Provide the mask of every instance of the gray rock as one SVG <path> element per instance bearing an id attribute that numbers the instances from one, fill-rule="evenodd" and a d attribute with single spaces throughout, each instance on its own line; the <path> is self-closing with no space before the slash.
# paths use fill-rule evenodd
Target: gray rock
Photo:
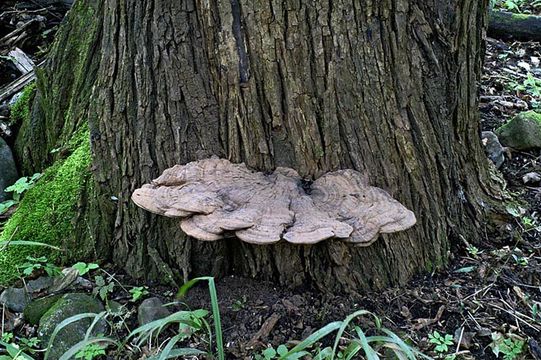
<path id="1" fill-rule="evenodd" d="M 504 149 L 499 141 L 497 136 L 493 132 L 489 131 L 482 131 L 481 136 L 482 142 L 485 148 L 485 152 L 488 158 L 494 163 L 497 168 L 501 167 L 505 159 L 504 154 Z"/>
<path id="2" fill-rule="evenodd" d="M 31 280 L 27 282 L 26 287 L 28 291 L 29 292 L 33 294 L 35 293 L 39 293 L 45 290 L 46 290 L 53 285 L 54 279 L 51 277 L 46 276 L 42 276 L 34 280 Z"/>
<path id="3" fill-rule="evenodd" d="M 48 346 L 50 350 L 49 355 L 49 360 L 56 360 L 74 345 L 84 339 L 85 335 L 94 318 L 85 318 L 69 324 L 60 330 L 50 345 L 52 334 L 57 326 L 63 321 L 73 316 L 84 313 L 94 313 L 98 314 L 104 310 L 103 304 L 94 298 L 85 294 L 74 293 L 64 295 L 42 316 L 39 322 L 38 335 L 44 346 Z M 107 325 L 104 320 L 100 320 L 94 327 L 92 333 L 94 336 L 100 334 L 105 334 L 107 330 Z"/>
<path id="4" fill-rule="evenodd" d="M 11 150 L 7 144 L 4 139 L 0 138 L 0 198 L 0 203 L 11 198 L 10 194 L 4 192 L 5 189 L 17 181 L 18 175 L 14 159 Z"/>
<path id="5" fill-rule="evenodd" d="M 524 184 L 533 184 L 540 183 L 541 181 L 541 176 L 539 173 L 535 172 L 530 172 L 526 174 L 525 174 L 522 179 Z"/>
<path id="6" fill-rule="evenodd" d="M 3 117 L 9 118 L 10 114 L 10 109 L 9 105 L 5 104 L 1 105 L 0 106 L 0 116 Z"/>
<path id="7" fill-rule="evenodd" d="M 510 122 L 498 128 L 495 132 L 502 144 L 517 150 L 528 150 L 541 148 L 541 115 L 534 111 L 528 111 L 517 114 Z"/>
<path id="8" fill-rule="evenodd" d="M 25 308 L 30 302 L 31 298 L 26 289 L 22 288 L 8 288 L 0 294 L 0 304 L 4 304 L 8 308 L 13 311 L 18 312 L 23 312 Z"/>
<path id="9" fill-rule="evenodd" d="M 46 297 L 34 300 L 29 304 L 28 304 L 23 313 L 26 321 L 32 325 L 37 325 L 42 317 L 51 307 L 55 305 L 58 300 L 63 296 L 61 295 L 55 295 Z"/>
<path id="10" fill-rule="evenodd" d="M 160 319 L 164 318 L 170 315 L 170 311 L 164 306 L 162 301 L 158 298 L 154 297 L 143 301 L 138 308 L 138 322 L 140 326 L 151 322 Z"/>

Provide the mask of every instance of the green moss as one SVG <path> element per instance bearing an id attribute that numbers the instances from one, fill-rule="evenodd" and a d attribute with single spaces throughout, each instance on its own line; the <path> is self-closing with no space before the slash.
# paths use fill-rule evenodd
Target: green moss
<path id="1" fill-rule="evenodd" d="M 11 116 L 10 124 L 20 124 L 30 118 L 31 102 L 33 100 L 37 84 L 33 83 L 25 87 L 21 95 L 12 107 L 11 110 Z"/>
<path id="2" fill-rule="evenodd" d="M 513 14 L 512 16 L 512 20 L 515 21 L 519 21 L 528 20 L 529 16 L 530 15 L 524 14 Z"/>
<path id="3" fill-rule="evenodd" d="M 50 309 L 55 305 L 62 296 L 63 295 L 54 295 L 47 297 L 43 298 L 32 301 L 24 310 L 24 317 L 27 322 L 33 325 L 37 325 L 42 316 Z"/>
<path id="4" fill-rule="evenodd" d="M 522 112 L 515 116 L 511 121 L 495 130 L 496 134 L 503 145 L 519 150 L 527 150 L 541 148 L 541 114 L 534 111 L 529 111 L 525 112 Z"/>
<path id="5" fill-rule="evenodd" d="M 44 172 L 44 176 L 39 180 L 35 187 L 27 192 L 15 213 L 5 226 L 3 231 L 0 235 L 0 242 L 12 239 L 38 241 L 54 245 L 61 245 L 72 238 L 75 234 L 73 220 L 78 215 L 78 203 L 90 176 L 89 166 L 91 162 L 90 145 L 88 138 L 88 131 L 83 131 L 73 139 L 79 138 L 79 144 L 72 154 L 66 160 L 58 161 Z M 27 255 L 42 255 L 46 251 L 42 248 L 37 249 L 32 247 L 12 246 L 0 253 L 0 284 L 5 284 L 18 277 L 16 266 L 22 262 Z M 50 253 L 49 258 L 58 258 L 60 254 Z M 78 143 L 74 139 L 74 144 Z"/>

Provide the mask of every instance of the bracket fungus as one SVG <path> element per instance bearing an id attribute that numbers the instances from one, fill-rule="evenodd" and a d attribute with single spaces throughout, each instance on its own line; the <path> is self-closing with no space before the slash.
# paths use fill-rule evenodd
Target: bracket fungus
<path id="1" fill-rule="evenodd" d="M 296 244 L 313 244 L 333 237 L 361 246 L 368 246 L 376 240 L 379 233 L 390 233 L 404 230 L 414 225 L 416 221 L 414 213 L 405 207 L 380 188 L 369 186 L 360 173 L 354 170 L 340 170 L 328 173 L 311 183 L 305 182 L 294 169 L 278 167 L 272 174 L 251 171 L 243 164 L 234 164 L 225 159 L 211 158 L 169 168 L 158 178 L 136 190 L 132 195 L 132 200 L 140 207 L 157 214 L 180 219 L 181 228 L 187 234 L 200 240 L 214 241 L 233 235 L 246 242 L 256 244 L 269 244 L 283 240 Z"/>

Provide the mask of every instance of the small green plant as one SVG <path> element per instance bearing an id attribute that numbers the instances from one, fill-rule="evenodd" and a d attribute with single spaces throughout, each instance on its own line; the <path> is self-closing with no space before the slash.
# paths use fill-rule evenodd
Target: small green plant
<path id="1" fill-rule="evenodd" d="M 516 264 L 520 266 L 527 266 L 528 264 L 528 258 L 521 256 L 515 255 L 517 254 L 512 254 L 512 256 Z"/>
<path id="2" fill-rule="evenodd" d="M 132 297 L 131 300 L 132 302 L 136 302 L 145 296 L 149 294 L 149 292 L 146 287 L 135 287 L 129 290 L 129 291 Z"/>
<path id="3" fill-rule="evenodd" d="M 279 345 L 276 349 L 270 347 L 266 349 L 259 355 L 259 354 L 255 356 L 255 360 L 270 360 L 278 358 L 283 357 L 288 353 L 288 350 L 286 346 L 282 344 L 283 345 Z"/>
<path id="4" fill-rule="evenodd" d="M 508 10 L 513 12 L 520 13 L 521 11 L 521 7 L 523 4 L 524 0 L 504 0 L 503 4 L 504 8 Z"/>
<path id="5" fill-rule="evenodd" d="M 103 301 L 107 301 L 108 297 L 109 294 L 113 292 L 114 287 L 114 283 L 106 281 L 103 276 L 96 276 L 94 277 L 96 286 L 93 290 L 93 295 L 95 296 L 99 296 Z"/>
<path id="6" fill-rule="evenodd" d="M 476 257 L 480 254 L 480 252 L 478 248 L 472 245 L 470 245 L 467 247 L 467 251 L 471 256 Z"/>
<path id="7" fill-rule="evenodd" d="M 243 295 L 241 299 L 239 299 L 235 300 L 231 307 L 233 311 L 237 312 L 242 310 L 246 307 L 247 303 L 247 299 L 246 295 Z"/>
<path id="8" fill-rule="evenodd" d="M 14 184 L 10 186 L 5 189 L 6 192 L 13 192 L 13 197 L 15 201 L 20 201 L 21 195 L 33 187 L 38 179 L 43 175 L 39 173 L 35 173 L 32 177 L 28 178 L 29 177 L 23 177 L 17 180 Z"/>
<path id="9" fill-rule="evenodd" d="M 453 336 L 449 334 L 447 334 L 441 335 L 438 331 L 434 331 L 433 333 L 428 335 L 430 343 L 434 344 L 435 345 L 434 350 L 436 353 L 441 354 L 447 353 L 449 350 L 449 346 L 453 345 L 454 341 L 453 340 Z"/>
<path id="10" fill-rule="evenodd" d="M 541 95 L 541 80 L 540 80 L 536 78 L 529 72 L 528 71 L 527 78 L 522 82 L 524 83 L 516 85 L 515 84 L 514 89 L 523 92 L 525 92 L 535 97 L 540 97 Z"/>
<path id="11" fill-rule="evenodd" d="M 0 346 L 1 346 L 5 349 L 6 355 L 0 355 L 0 360 L 34 360 L 32 357 L 22 351 L 17 344 L 9 343 L 2 341 L 0 341 Z"/>
<path id="12" fill-rule="evenodd" d="M 22 350 L 32 354 L 36 352 L 40 344 L 41 340 L 36 337 L 33 337 L 28 339 L 26 338 L 20 338 L 19 343 L 20 341 L 20 346 Z"/>
<path id="13" fill-rule="evenodd" d="M 23 177 L 19 179 L 12 185 L 8 187 L 3 191 L 8 192 L 12 192 L 13 199 L 4 201 L 0 204 L 0 214 L 3 214 L 13 206 L 19 203 L 22 197 L 22 194 L 30 189 L 34 186 L 36 182 L 43 174 L 37 173 L 30 177 Z"/>
<path id="14" fill-rule="evenodd" d="M 287 360 L 299 359 L 304 357 L 322 360 L 347 359 L 363 358 L 377 360 L 380 352 L 391 351 L 396 358 L 412 360 L 420 358 L 431 359 L 409 345 L 397 335 L 391 331 L 382 327 L 381 320 L 371 312 L 360 310 L 351 314 L 342 321 L 336 321 L 328 324 L 315 332 L 289 350 L 285 345 L 281 345 L 275 349 L 271 348 L 265 349 L 262 353 L 255 356 L 256 360 L 268 360 L 272 359 Z M 370 329 L 377 334 L 369 336 L 358 326 L 353 326 L 353 321 L 358 318 L 367 315 L 371 316 L 375 324 L 375 329 Z M 319 346 L 320 340 L 327 336 L 336 331 L 333 347 L 329 346 L 322 349 Z M 348 335 L 347 344 L 342 347 L 340 345 L 348 328 L 352 330 L 352 335 Z"/>
<path id="15" fill-rule="evenodd" d="M 22 270 L 23 275 L 28 276 L 32 275 L 36 271 L 41 271 L 41 270 L 45 271 L 48 275 L 52 277 L 57 275 L 61 273 L 61 271 L 59 267 L 51 263 L 49 263 L 47 257 L 40 257 L 36 258 L 31 256 L 26 256 L 26 262 L 19 266 L 19 269 Z"/>
<path id="16" fill-rule="evenodd" d="M 100 356 L 105 355 L 106 355 L 105 347 L 103 345 L 96 343 L 89 343 L 75 355 L 76 360 L 77 359 L 92 360 Z"/>
<path id="17" fill-rule="evenodd" d="M 1 337 L 0 340 L 4 342 L 9 343 L 13 340 L 14 336 L 13 333 L 9 332 L 4 332 Z"/>
<path id="18" fill-rule="evenodd" d="M 498 357 L 500 353 L 503 354 L 503 360 L 513 360 L 518 359 L 521 354 L 522 354 L 525 342 L 519 339 L 514 339 L 510 337 L 506 337 L 500 333 L 494 332 L 496 333 L 492 333 L 492 342 L 489 346 L 491 347 L 494 354 Z"/>
<path id="19" fill-rule="evenodd" d="M 522 223 L 526 229 L 532 229 L 536 227 L 536 221 L 532 218 L 528 216 L 524 216 L 526 217 L 522 217 L 521 220 Z"/>
<path id="20" fill-rule="evenodd" d="M 79 262 L 71 266 L 76 270 L 77 270 L 80 276 L 83 276 L 91 271 L 99 268 L 99 265 L 94 263 L 90 263 L 88 264 L 84 262 Z"/>
<path id="21" fill-rule="evenodd" d="M 533 319 L 538 322 L 541 322 L 541 311 L 539 303 L 535 302 L 531 307 L 531 314 Z"/>

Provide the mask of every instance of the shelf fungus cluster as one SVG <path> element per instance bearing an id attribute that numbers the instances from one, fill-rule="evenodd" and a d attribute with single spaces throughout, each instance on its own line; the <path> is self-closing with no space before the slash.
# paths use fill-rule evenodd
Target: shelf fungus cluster
<path id="1" fill-rule="evenodd" d="M 180 226 L 185 233 L 200 240 L 213 241 L 234 235 L 243 241 L 255 244 L 269 244 L 283 240 L 296 244 L 313 244 L 328 239 L 335 238 L 361 246 L 367 246 L 377 239 L 378 233 L 390 233 L 404 230 L 414 225 L 416 221 L 415 215 L 383 190 L 368 185 L 359 172 L 352 170 L 341 170 L 328 173 L 311 183 L 303 181 L 295 170 L 287 168 L 278 168 L 271 174 L 251 171 L 243 164 L 234 164 L 225 159 L 211 158 L 173 167 L 164 171 L 163 175 L 133 192 L 132 199 L 137 205 L 151 212 L 173 218 L 180 218 Z"/>

